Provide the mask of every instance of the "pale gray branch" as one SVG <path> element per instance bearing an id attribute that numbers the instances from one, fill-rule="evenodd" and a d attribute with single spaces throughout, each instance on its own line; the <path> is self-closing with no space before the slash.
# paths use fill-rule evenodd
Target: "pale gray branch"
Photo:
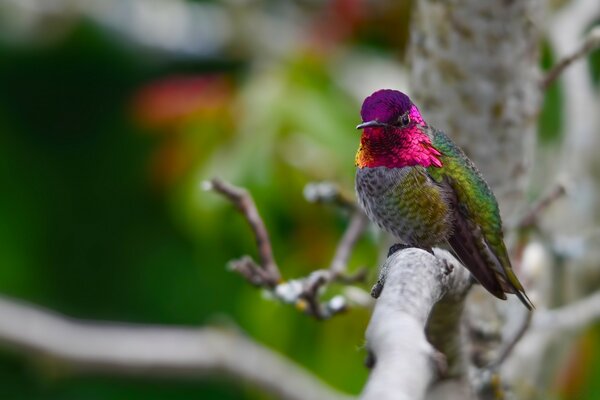
<path id="1" fill-rule="evenodd" d="M 534 313 L 530 326 L 523 338 L 516 344 L 515 349 L 506 360 L 501 367 L 503 375 L 511 382 L 530 382 L 537 378 L 538 365 L 544 361 L 543 356 L 548 354 L 550 345 L 555 344 L 557 339 L 564 341 L 565 338 L 572 338 L 577 332 L 596 321 L 600 320 L 600 291 L 571 304 L 551 310 L 539 310 Z"/>
<path id="2" fill-rule="evenodd" d="M 369 400 L 404 399 L 414 400 L 423 398 L 436 375 L 446 369 L 444 365 L 446 360 L 453 363 L 459 361 L 441 353 L 432 346 L 426 336 L 426 328 L 436 332 L 437 342 L 454 344 L 458 342 L 459 329 L 456 316 L 445 320 L 440 313 L 432 313 L 432 308 L 448 305 L 447 312 L 459 315 L 462 308 L 462 303 L 470 285 L 470 276 L 467 270 L 448 254 L 442 251 L 436 251 L 438 258 L 423 250 L 411 248 L 396 252 L 386 260 L 387 275 L 383 289 L 376 303 L 366 335 L 368 348 L 374 360 L 374 366 L 361 398 Z M 447 369 L 453 369 L 454 365 L 450 364 Z M 441 332 L 446 332 L 442 340 Z"/>
<path id="3" fill-rule="evenodd" d="M 553 333 L 559 335 L 567 331 L 577 331 L 587 326 L 594 321 L 600 319 L 600 291 L 595 293 L 583 299 L 571 304 L 556 309 L 538 312 L 533 316 L 532 329 L 539 330 L 546 330 L 551 329 Z"/>
<path id="4" fill-rule="evenodd" d="M 252 384 L 277 398 L 293 400 L 317 399 L 346 400 L 351 398 L 334 390 L 310 373 L 281 355 L 233 331 L 214 328 L 193 328 L 87 322 L 74 320 L 42 309 L 0 297 L 0 342 L 18 351 L 71 367 L 69 371 L 108 373 L 114 375 L 165 376 L 193 378 L 225 375 L 235 380 Z"/>

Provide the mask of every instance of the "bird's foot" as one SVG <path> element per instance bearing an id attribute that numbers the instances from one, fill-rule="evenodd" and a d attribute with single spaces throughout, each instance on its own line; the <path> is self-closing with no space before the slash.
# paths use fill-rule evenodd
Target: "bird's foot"
<path id="1" fill-rule="evenodd" d="M 421 249 L 428 252 L 429 253 L 435 256 L 434 252 L 432 247 L 418 247 Z"/>
<path id="2" fill-rule="evenodd" d="M 371 296 L 376 299 L 379 298 L 384 286 L 386 280 L 389 267 L 388 263 L 384 263 L 384 265 L 380 269 L 378 279 L 376 283 L 371 290 Z M 388 257 L 397 251 L 401 250 L 402 248 L 406 248 L 407 246 L 400 244 L 396 244 L 389 249 Z"/>
<path id="3" fill-rule="evenodd" d="M 394 244 L 389 248 L 387 256 L 388 258 L 393 254 L 401 250 L 403 250 L 411 247 L 413 247 L 402 243 L 397 243 L 395 244 Z"/>
<path id="4" fill-rule="evenodd" d="M 364 365 L 369 369 L 373 369 L 374 368 L 376 363 L 376 359 L 374 353 L 370 350 L 369 349 L 366 357 L 364 361 Z"/>
<path id="5" fill-rule="evenodd" d="M 379 297 L 383 289 L 386 280 L 388 269 L 387 264 L 384 264 L 380 271 L 379 275 L 378 280 L 371 290 L 371 296 L 376 299 Z M 428 252 L 434 255 L 432 248 L 414 246 L 408 245 L 401 243 L 396 243 L 390 247 L 387 256 L 388 258 L 397 252 L 409 248 L 419 248 Z"/>
<path id="6" fill-rule="evenodd" d="M 382 279 L 381 276 L 380 278 L 372 288 L 370 293 L 373 298 L 377 299 L 380 295 L 382 291 L 384 286 L 385 278 Z"/>
<path id="7" fill-rule="evenodd" d="M 389 248 L 387 256 L 388 257 L 397 252 L 408 248 L 416 248 L 421 249 L 428 252 L 433 255 L 434 255 L 433 248 L 431 247 L 425 247 L 410 245 L 405 244 L 401 243 L 396 243 Z"/>

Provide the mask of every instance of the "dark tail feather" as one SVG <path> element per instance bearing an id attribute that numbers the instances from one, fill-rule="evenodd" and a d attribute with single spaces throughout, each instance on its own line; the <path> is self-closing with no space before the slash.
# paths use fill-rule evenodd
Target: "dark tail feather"
<path id="1" fill-rule="evenodd" d="M 496 297 L 503 300 L 507 299 L 506 293 L 514 293 L 524 305 L 531 311 L 534 307 L 514 273 L 503 244 L 500 249 L 503 262 L 499 259 L 497 254 L 490 248 L 483 235 L 480 228 L 467 217 L 468 211 L 459 205 L 455 192 L 450 183 L 447 179 L 444 184 L 447 189 L 445 193 L 448 195 L 448 200 L 454 205 L 454 231 L 448 239 L 448 243 L 463 264 L 483 287 Z"/>
<path id="2" fill-rule="evenodd" d="M 489 267 L 472 240 L 469 240 L 467 235 L 461 232 L 461 227 L 456 225 L 456 230 L 452 236 L 448 239 L 450 245 L 462 263 L 466 267 L 482 286 L 495 296 L 503 300 L 507 299 L 505 292 L 494 270 Z"/>
<path id="3" fill-rule="evenodd" d="M 484 251 L 489 259 L 494 263 L 496 267 L 494 271 L 505 293 L 514 293 L 517 297 L 527 309 L 531 311 L 535 307 L 526 294 L 522 285 L 514 273 L 504 246 L 502 248 L 504 264 L 491 249 L 487 241 L 484 238 Z"/>
<path id="4" fill-rule="evenodd" d="M 465 267 L 466 267 L 482 286 L 495 296 L 503 300 L 507 298 L 505 293 L 514 293 L 524 306 L 530 311 L 535 308 L 521 286 L 517 287 L 513 284 L 510 278 L 505 276 L 488 265 L 485 259 L 469 236 L 465 237 L 460 233 L 460 229 L 457 226 L 457 230 L 448 240 L 449 244 Z M 514 274 L 511 269 L 509 272 L 512 276 Z M 493 257 L 493 253 L 489 255 Z"/>
<path id="5" fill-rule="evenodd" d="M 531 311 L 536 308 L 535 307 L 525 292 L 521 290 L 515 290 L 515 294 L 517 297 L 522 303 L 529 311 Z"/>
<path id="6" fill-rule="evenodd" d="M 514 273 L 511 267 L 502 270 L 507 275 L 503 277 L 510 288 L 510 292 L 515 294 L 517 297 L 528 310 L 532 311 L 535 307 L 525 292 L 523 287 Z"/>

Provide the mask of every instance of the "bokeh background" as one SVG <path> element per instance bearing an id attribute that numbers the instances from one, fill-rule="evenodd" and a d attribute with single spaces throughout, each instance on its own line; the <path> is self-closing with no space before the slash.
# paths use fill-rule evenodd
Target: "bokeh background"
<path id="1" fill-rule="evenodd" d="M 363 97 L 380 86 L 407 89 L 405 56 L 411 2 L 347 0 L 318 1 L 52 0 L 0 0 L 0 294 L 41 305 L 76 318 L 188 326 L 213 325 L 236 326 L 261 343 L 281 352 L 341 390 L 358 394 L 365 381 L 363 338 L 369 312 L 358 308 L 324 323 L 268 299 L 226 268 L 227 261 L 243 254 L 256 254 L 254 242 L 246 223 L 224 199 L 202 190 L 201 182 L 216 175 L 251 190 L 270 232 L 275 252 L 285 277 L 301 276 L 328 265 L 348 217 L 335 207 L 307 203 L 301 194 L 308 181 L 332 180 L 352 194 L 359 108 Z M 249 386 L 218 380 L 183 381 L 76 375 L 45 360 L 22 356 L 4 347 L 0 352 L 0 391 L 2 399 L 174 399 L 183 398 L 262 399 L 267 397 Z M 600 399 L 600 325 L 587 331 L 575 344 L 568 365 L 556 374 L 556 392 L 566 399 Z M 541 151 L 559 147 L 566 122 L 562 111 L 560 85 L 555 85 L 547 92 L 539 123 Z M 378 234 L 373 231 L 361 240 L 351 261 L 351 269 L 378 264 Z M 600 73 L 600 52 L 593 52 L 586 61 L 597 86 Z M 547 69 L 554 61 L 551 49 L 545 44 L 541 65 Z"/>

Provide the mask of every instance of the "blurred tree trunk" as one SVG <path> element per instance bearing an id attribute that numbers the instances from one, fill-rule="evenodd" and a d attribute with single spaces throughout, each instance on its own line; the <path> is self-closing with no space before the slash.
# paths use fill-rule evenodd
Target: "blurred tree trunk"
<path id="1" fill-rule="evenodd" d="M 501 1 L 455 0 L 445 1 L 417 0 L 412 22 L 410 52 L 412 94 L 431 124 L 448 133 L 477 165 L 497 195 L 503 215 L 512 215 L 520 203 L 534 149 L 537 117 L 540 106 L 538 57 L 539 37 L 533 21 L 537 21 L 540 8 L 537 0 L 509 0 Z"/>
<path id="2" fill-rule="evenodd" d="M 507 0 L 501 1 L 455 0 L 444 1 L 417 0 L 413 14 L 409 55 L 411 66 L 411 93 L 430 124 L 447 132 L 476 164 L 496 194 L 505 221 L 514 218 L 524 203 L 523 198 L 532 164 L 537 128 L 537 118 L 541 104 L 539 57 L 540 32 L 534 21 L 539 21 L 543 8 L 538 0 Z M 469 343 L 470 359 L 481 369 L 497 356 L 505 321 L 498 309 L 498 303 L 486 295 L 482 296 L 472 293 L 466 309 L 469 329 L 489 333 L 492 328 L 496 339 L 481 343 Z M 486 388 L 478 385 L 479 398 L 486 398 Z M 513 315 L 521 316 L 523 311 L 519 309 Z"/>

